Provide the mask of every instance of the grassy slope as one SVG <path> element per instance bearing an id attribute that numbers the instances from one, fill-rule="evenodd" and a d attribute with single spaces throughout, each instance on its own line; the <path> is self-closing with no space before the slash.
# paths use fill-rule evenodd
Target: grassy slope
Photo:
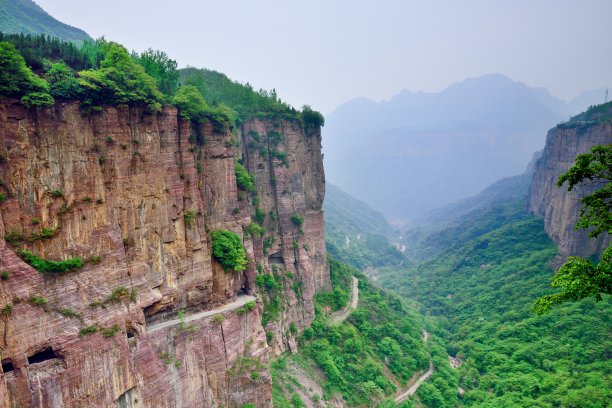
<path id="1" fill-rule="evenodd" d="M 521 200 L 500 207 L 495 211 L 483 212 L 475 225 L 472 219 L 458 231 L 472 228 L 470 233 L 464 233 L 465 240 L 447 245 L 448 234 L 439 233 L 447 250 L 411 269 L 386 269 L 379 275 L 383 285 L 421 303 L 423 312 L 436 316 L 437 334 L 448 340 L 447 349 L 451 355 L 459 354 L 466 362 L 457 370 L 460 377 L 460 387 L 467 391 L 461 400 L 462 406 L 501 407 L 604 407 L 612 399 L 610 376 L 612 369 L 609 359 L 612 303 L 609 298 L 597 304 L 591 300 L 566 305 L 541 319 L 530 313 L 531 306 L 537 297 L 550 292 L 549 284 L 552 272 L 548 264 L 557 251 L 543 230 L 542 221 L 524 213 Z M 436 387 L 435 380 L 419 390 L 419 395 L 427 406 L 447 406 L 443 387 Z M 499 213 L 506 214 L 506 218 L 499 218 Z M 478 225 L 487 227 L 479 230 Z"/>
<path id="2" fill-rule="evenodd" d="M 0 0 L 0 32 L 11 33 L 38 34 L 43 34 L 57 37 L 68 41 L 81 42 L 86 39 L 90 38 L 88 34 L 79 29 L 60 22 L 48 14 L 31 0 Z"/>

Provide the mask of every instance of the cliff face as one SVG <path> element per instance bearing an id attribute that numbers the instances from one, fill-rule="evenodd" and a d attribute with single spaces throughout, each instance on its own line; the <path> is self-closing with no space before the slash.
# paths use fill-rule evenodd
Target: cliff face
<path id="1" fill-rule="evenodd" d="M 555 185 L 558 177 L 569 169 L 574 163 L 577 154 L 589 151 L 592 146 L 612 143 L 612 123 L 602 123 L 590 125 L 559 127 L 550 130 L 542 156 L 537 162 L 529 196 L 529 211 L 540 216 L 544 217 L 546 231 L 551 238 L 559 247 L 559 254 L 564 258 L 570 255 L 588 257 L 597 253 L 601 253 L 610 241 L 610 237 L 605 233 L 596 239 L 588 238 L 588 231 L 575 229 L 581 206 L 580 199 L 603 186 L 596 182 L 577 186 L 569 193 L 566 186 L 559 188 Z"/>
<path id="2" fill-rule="evenodd" d="M 246 146 L 236 150 L 236 138 L 246 138 L 239 129 L 236 135 L 214 129 L 211 123 L 195 126 L 180 118 L 173 107 L 155 115 L 135 107 L 107 107 L 98 113 L 84 114 L 76 103 L 63 103 L 44 110 L 27 109 L 13 100 L 0 101 L 0 190 L 8 196 L 0 205 L 0 271 L 6 272 L 0 284 L 2 376 L 0 382 L 0 399 L 5 407 L 45 407 L 122 406 L 170 407 L 271 405 L 271 381 L 266 367 L 269 349 L 261 322 L 263 306 L 258 296 L 255 308 L 241 306 L 256 294 L 255 277 L 277 265 L 292 273 L 301 291 L 284 288 L 287 305 L 273 330 L 277 350 L 293 344 L 287 326 L 305 327 L 313 319 L 312 297 L 315 291 L 328 286 L 321 204 L 324 192 L 319 129 L 303 130 L 290 123 L 279 123 L 282 139 L 278 149 L 287 166 L 266 159 Z M 246 193 L 238 190 L 234 170 L 235 155 L 243 155 L 254 175 L 264 211 L 277 213 L 275 228 L 270 224 L 267 234 L 275 242 L 264 257 L 260 238 L 244 234 L 242 228 L 250 223 L 254 207 Z M 240 233 L 251 261 L 244 272 L 226 272 L 211 256 L 210 231 L 221 228 Z M 78 257 L 87 260 L 83 269 L 59 275 L 39 273 L 16 255 L 18 249 L 26 249 L 43 259 L 56 260 Z M 260 120 L 243 124 L 242 130 L 259 129 L 262 133 L 276 125 Z M 305 219 L 299 230 L 291 219 L 296 213 Z"/>
<path id="3" fill-rule="evenodd" d="M 258 193 L 252 205 L 262 216 L 267 232 L 261 237 L 253 236 L 257 268 L 267 273 L 282 277 L 283 286 L 282 315 L 280 319 L 270 323 L 266 329 L 273 333 L 276 355 L 288 346 L 294 351 L 295 342 L 289 329 L 292 322 L 299 329 L 309 326 L 314 318 L 313 296 L 315 292 L 330 289 L 329 272 L 326 257 L 323 213 L 322 206 L 325 190 L 325 183 L 321 151 L 321 137 L 320 128 L 304 128 L 294 122 L 278 120 L 274 121 L 253 120 L 244 124 L 241 129 L 243 162 L 254 177 Z"/>

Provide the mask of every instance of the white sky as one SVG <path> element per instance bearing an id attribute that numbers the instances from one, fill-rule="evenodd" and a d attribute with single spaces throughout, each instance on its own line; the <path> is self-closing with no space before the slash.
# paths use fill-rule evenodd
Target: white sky
<path id="1" fill-rule="evenodd" d="M 457 81 L 494 72 L 502 73 L 531 86 L 545 86 L 556 96 L 569 100 L 583 91 L 612 84 L 612 0 L 381 0 L 373 1 L 351 0 L 163 0 L 34 0 L 59 21 L 81 28 L 96 38 L 102 35 L 138 51 L 151 47 L 165 52 L 182 66 L 206 67 L 220 71 L 241 82 L 250 82 L 255 88 L 276 89 L 280 97 L 298 107 L 308 103 L 325 114 L 353 97 L 365 96 L 375 100 L 386 99 L 404 89 L 415 91 L 438 91 Z"/>

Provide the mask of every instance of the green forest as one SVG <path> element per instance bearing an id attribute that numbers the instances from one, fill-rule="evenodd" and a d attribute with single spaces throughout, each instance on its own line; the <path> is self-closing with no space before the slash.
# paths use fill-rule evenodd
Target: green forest
<path id="1" fill-rule="evenodd" d="M 283 408 L 301 406 L 294 395 L 301 386 L 287 369 L 288 360 L 310 372 L 321 370 L 324 374 L 323 395 L 314 396 L 314 400 L 326 401 L 338 395 L 351 406 L 373 406 L 379 403 L 394 406 L 391 402 L 383 401 L 387 395 L 392 395 L 402 389 L 413 375 L 427 370 L 430 359 L 429 347 L 423 340 L 422 328 L 424 324 L 417 311 L 405 306 L 398 296 L 373 286 L 361 272 L 329 257 L 332 292 L 316 294 L 316 317 L 310 328 L 305 329 L 300 338 L 300 353 L 296 356 L 285 356 L 272 364 L 274 406 Z M 351 287 L 351 276 L 359 278 L 359 306 L 346 320 L 338 324 L 330 322 L 327 312 L 341 309 L 349 300 L 350 296 L 346 289 Z M 405 403 L 404 407 L 410 407 L 412 403 Z"/>
<path id="2" fill-rule="evenodd" d="M 525 213 L 523 200 L 517 200 L 508 204 L 472 215 L 479 219 L 481 228 L 470 227 L 472 220 L 459 227 L 465 231 L 463 244 L 457 244 L 412 268 L 401 269 L 387 268 L 380 272 L 379 278 L 382 285 L 418 302 L 423 313 L 429 316 L 435 336 L 444 340 L 449 354 L 464 361 L 455 371 L 464 394 L 459 399 L 461 406 L 500 407 L 605 407 L 611 402 L 610 321 L 612 306 L 609 297 L 600 302 L 589 299 L 565 304 L 540 317 L 532 313 L 532 305 L 538 297 L 551 293 L 550 280 L 553 274 L 550 263 L 558 251 L 543 230 L 543 221 Z M 433 242 L 447 239 L 447 234 L 443 231 L 428 237 Z M 440 400 L 432 406 L 454 406 Z M 429 387 L 422 387 L 418 394 L 421 398 Z"/>

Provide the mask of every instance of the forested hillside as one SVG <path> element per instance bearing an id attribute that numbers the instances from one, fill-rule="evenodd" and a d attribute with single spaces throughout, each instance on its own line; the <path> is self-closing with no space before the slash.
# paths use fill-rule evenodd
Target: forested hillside
<path id="1" fill-rule="evenodd" d="M 423 321 L 416 311 L 405 306 L 399 297 L 373 286 L 364 275 L 357 270 L 330 258 L 330 272 L 333 292 L 317 294 L 316 309 L 316 318 L 311 327 L 305 330 L 300 338 L 300 354 L 293 356 L 284 356 L 272 364 L 274 406 L 282 408 L 309 406 L 338 406 L 376 406 L 384 400 L 384 406 L 393 407 L 393 397 L 405 389 L 413 376 L 422 374 L 428 367 L 430 359 L 439 357 L 441 349 L 436 345 L 428 345 L 423 339 Z M 351 287 L 351 280 L 353 276 L 359 279 L 358 306 L 345 320 L 339 322 L 332 318 L 333 314 L 347 305 L 351 296 L 346 289 Z M 308 388 L 308 384 L 316 384 L 318 389 Z M 410 400 L 403 407 L 414 406 Z"/>
<path id="2" fill-rule="evenodd" d="M 382 285 L 420 303 L 422 312 L 431 316 L 437 327 L 436 334 L 447 341 L 446 347 L 450 355 L 460 358 L 463 362 L 457 369 L 463 394 L 460 400 L 461 406 L 501 407 L 607 407 L 612 397 L 609 355 L 612 306 L 609 297 L 598 303 L 590 300 L 567 304 L 540 318 L 531 312 L 532 305 L 538 297 L 551 292 L 550 281 L 553 272 L 549 263 L 558 251 L 544 231 L 542 221 L 525 213 L 524 198 L 472 214 L 459 225 L 432 235 L 427 239 L 437 249 L 436 255 L 414 267 L 405 269 L 386 268 L 376 275 Z M 418 392 L 434 395 L 436 401 L 426 406 L 451 406 L 428 385 Z"/>
<path id="3" fill-rule="evenodd" d="M 30 0 L 0 0 L 0 32 L 9 33 L 38 34 L 42 34 L 58 38 L 69 41 L 80 43 L 87 39 L 90 39 L 89 35 L 82 30 L 68 25 L 61 22 L 52 17 L 34 2 Z"/>
<path id="4" fill-rule="evenodd" d="M 422 218 L 418 225 L 405 232 L 402 242 L 406 244 L 406 257 L 415 260 L 424 260 L 441 253 L 447 249 L 458 246 L 481 234 L 492 230 L 508 222 L 523 210 L 520 205 L 512 206 L 502 205 L 509 202 L 522 202 L 527 194 L 533 173 L 528 172 L 524 174 L 500 180 L 476 195 L 466 199 L 432 211 Z"/>
<path id="5" fill-rule="evenodd" d="M 361 270 L 367 267 L 377 267 L 387 265 L 394 265 L 398 266 L 405 265 L 408 261 L 397 247 L 390 243 L 391 238 L 397 240 L 397 234 L 387 222 L 382 214 L 372 209 L 365 203 L 351 196 L 333 184 L 327 183 L 326 196 L 324 203 L 327 248 L 329 253 L 337 259 Z"/>

